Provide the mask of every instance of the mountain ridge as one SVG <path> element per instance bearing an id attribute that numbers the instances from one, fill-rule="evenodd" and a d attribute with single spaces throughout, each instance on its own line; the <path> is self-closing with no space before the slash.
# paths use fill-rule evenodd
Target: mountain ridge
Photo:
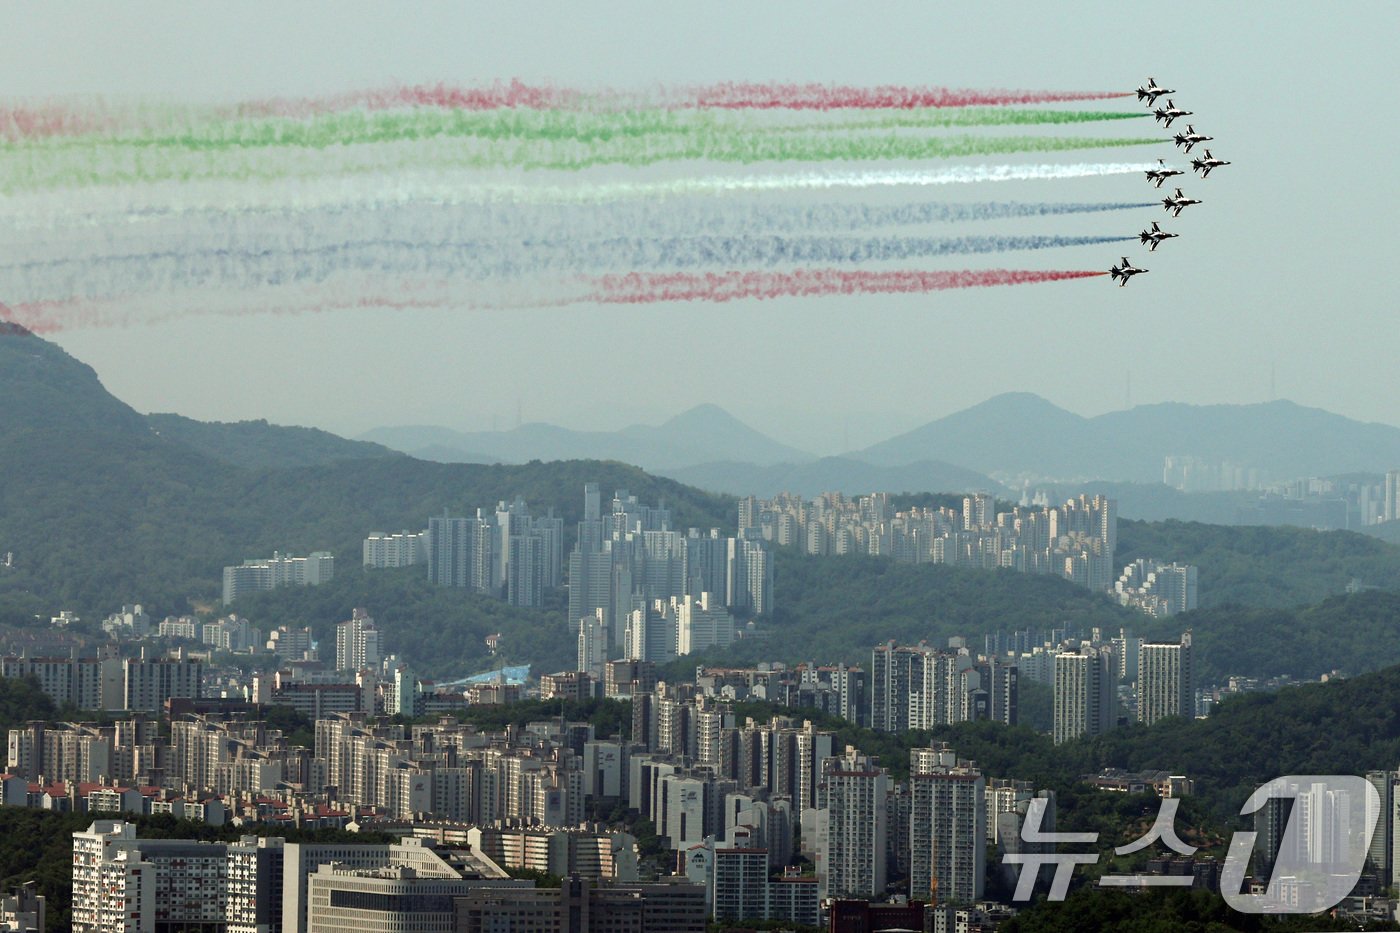
<path id="1" fill-rule="evenodd" d="M 1400 428 L 1373 422 L 1365 422 L 1284 400 L 1257 403 L 1196 405 L 1178 402 L 1153 403 L 1085 418 L 1029 393 L 1006 393 L 852 453 L 876 465 L 893 466 L 925 459 L 939 459 L 993 476 L 1028 476 L 1058 481 L 1091 480 L 1159 482 L 1166 456 L 1192 457 L 1261 470 L 1270 482 L 1354 472 L 1382 472 L 1400 465 Z"/>
<path id="2" fill-rule="evenodd" d="M 815 460 L 814 455 L 781 443 L 757 431 L 718 406 L 706 403 L 679 413 L 659 425 L 630 425 L 616 431 L 582 431 L 542 422 L 530 422 L 506 431 L 469 432 L 434 426 L 381 427 L 359 434 L 358 439 L 441 462 L 467 462 L 461 459 L 446 460 L 452 451 L 460 451 L 460 457 L 490 457 L 485 462 L 522 463 L 531 461 L 587 458 L 620 460 L 650 470 L 680 468 L 714 460 L 739 459 L 761 466 Z"/>

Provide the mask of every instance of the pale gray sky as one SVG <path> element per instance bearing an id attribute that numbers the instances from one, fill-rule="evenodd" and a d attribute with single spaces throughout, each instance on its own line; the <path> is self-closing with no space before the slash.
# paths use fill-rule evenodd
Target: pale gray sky
<path id="1" fill-rule="evenodd" d="M 487 82 L 501 78 L 619 87 L 741 79 L 1063 89 L 1132 89 L 1150 73 L 1172 88 L 1229 167 L 1187 188 L 1208 201 L 1181 218 L 1182 235 L 1145 262 L 1154 271 L 1121 291 L 1104 280 L 919 296 L 513 311 L 360 311 L 301 316 L 192 317 L 158 325 L 57 334 L 57 342 L 95 368 L 111 390 L 138 408 L 225 420 L 262 417 L 352 433 L 382 424 L 433 423 L 467 429 L 513 424 L 518 405 L 526 418 L 596 429 L 659 419 L 701 402 L 714 402 L 779 439 L 825 452 L 867 444 L 1004 391 L 1027 390 L 1087 415 L 1123 406 L 1127 370 L 1132 369 L 1132 401 L 1249 402 L 1266 399 L 1274 366 L 1278 395 L 1359 418 L 1396 424 L 1394 228 L 1400 131 L 1392 117 L 1400 4 L 1042 3 L 1011 4 L 732 2 L 475 4 L 51 2 L 0 6 L 0 87 L 6 100 L 96 93 L 201 100 L 325 93 L 402 82 Z M 1122 250 L 1107 247 L 1061 253 L 1057 266 L 1106 267 Z M 1096 217 L 1093 228 L 1133 234 L 1153 215 L 1121 214 Z M 1113 191 L 1126 201 L 1161 196 L 1139 179 L 1122 178 Z M 1053 197 L 1102 196 L 1069 186 Z"/>

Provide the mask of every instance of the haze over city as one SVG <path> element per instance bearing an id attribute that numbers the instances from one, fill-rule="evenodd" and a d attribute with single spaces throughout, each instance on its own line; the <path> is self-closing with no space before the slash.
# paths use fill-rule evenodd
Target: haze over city
<path id="1" fill-rule="evenodd" d="M 1400 912 L 1400 448 L 1391 249 L 1399 131 L 1387 114 L 1400 5 L 1072 4 L 606 3 L 61 3 L 3 8 L 0 17 L 0 473 L 0 929 L 20 933 L 318 933 L 411 929 L 425 933 L 793 933 L 1384 929 Z"/>

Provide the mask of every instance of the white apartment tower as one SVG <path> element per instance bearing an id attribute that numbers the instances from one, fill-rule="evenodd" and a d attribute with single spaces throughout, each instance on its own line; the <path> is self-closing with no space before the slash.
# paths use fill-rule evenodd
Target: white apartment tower
<path id="1" fill-rule="evenodd" d="M 338 624 L 336 632 L 336 670 L 354 672 L 366 669 L 376 670 L 380 667 L 381 655 L 380 633 L 365 609 L 355 608 L 352 613 L 352 619 Z"/>
<path id="2" fill-rule="evenodd" d="M 885 854 L 888 825 L 886 802 L 889 791 L 889 775 L 849 746 L 843 756 L 823 760 L 816 807 L 826 813 L 827 831 L 819 870 L 821 896 L 867 898 L 884 894 L 886 882 Z"/>
<path id="3" fill-rule="evenodd" d="M 1054 659 L 1053 739 L 1056 744 L 1081 736 L 1093 736 L 1108 731 L 1116 721 L 1115 670 L 1111 652 L 1084 647 L 1077 652 L 1060 652 Z"/>
<path id="4" fill-rule="evenodd" d="M 1192 637 L 1189 631 L 1182 635 L 1179 643 L 1143 643 L 1139 645 L 1137 691 L 1137 720 L 1149 725 L 1164 717 L 1177 716 L 1191 718 L 1194 714 L 1194 687 L 1192 661 Z"/>
<path id="5" fill-rule="evenodd" d="M 957 760 L 955 754 L 945 746 L 938 749 L 911 749 L 910 795 L 910 898 L 970 904 L 982 898 L 985 878 L 986 820 L 985 779 L 969 762 Z"/>

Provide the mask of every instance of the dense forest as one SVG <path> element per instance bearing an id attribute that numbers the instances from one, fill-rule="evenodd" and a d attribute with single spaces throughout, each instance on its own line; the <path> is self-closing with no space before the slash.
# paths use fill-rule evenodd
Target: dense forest
<path id="1" fill-rule="evenodd" d="M 1352 675 L 1400 663 L 1400 644 L 1392 636 L 1396 619 L 1400 617 L 1400 591 L 1368 591 L 1329 598 L 1317 605 L 1286 608 L 1251 608 L 1233 606 L 1205 609 L 1162 620 L 1146 621 L 1131 627 L 1134 633 L 1155 639 L 1174 640 L 1187 628 L 1193 631 L 1195 675 L 1198 684 L 1222 683 L 1231 675 L 1258 677 L 1285 676 L 1302 679 L 1315 679 L 1334 670 Z"/>
<path id="2" fill-rule="evenodd" d="M 404 456 L 378 444 L 351 440 L 314 428 L 272 425 L 265 420 L 232 423 L 202 422 L 174 414 L 151 414 L 145 418 L 155 434 L 187 446 L 213 459 L 237 466 L 255 469 L 313 466 L 348 460 Z"/>
<path id="3" fill-rule="evenodd" d="M 1043 901 L 1017 915 L 998 928 L 1001 933 L 1179 933 L 1186 931 L 1205 933 L 1296 933 L 1359 929 L 1355 923 L 1326 915 L 1265 916 L 1244 914 L 1231 910 L 1221 896 L 1204 891 L 1151 889 L 1141 893 L 1085 886 L 1071 892 L 1063 902 L 1054 903 Z M 1393 929 L 1393 925 L 1385 924 L 1374 929 Z"/>
<path id="4" fill-rule="evenodd" d="M 1343 531 L 1322 532 L 1292 527 L 1232 526 L 1173 521 L 1147 522 L 1120 520 L 1116 561 L 1120 566 L 1143 556 L 1198 565 L 1199 603 L 1202 608 L 1233 605 L 1266 608 L 1283 608 L 1316 603 L 1343 592 L 1351 581 L 1392 590 L 1400 589 L 1400 547 L 1366 535 Z"/>

